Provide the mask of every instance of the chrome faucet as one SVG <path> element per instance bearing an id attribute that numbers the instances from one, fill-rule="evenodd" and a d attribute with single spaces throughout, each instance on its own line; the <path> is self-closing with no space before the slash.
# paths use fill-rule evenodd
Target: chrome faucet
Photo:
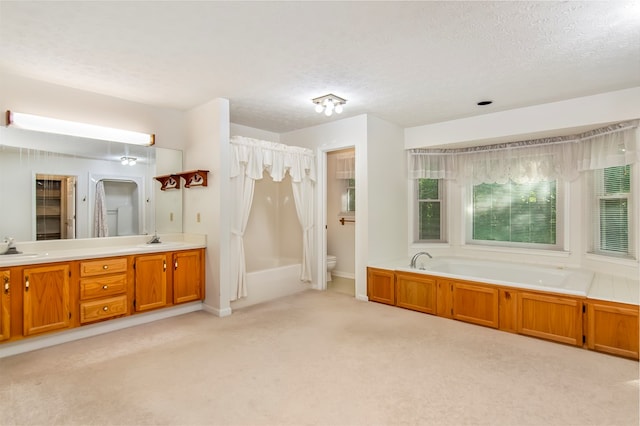
<path id="1" fill-rule="evenodd" d="M 427 252 L 418 252 L 413 256 L 411 260 L 410 265 L 411 268 L 415 268 L 417 259 L 422 255 L 427 255 L 431 260 L 432 258 L 432 256 Z"/>
<path id="2" fill-rule="evenodd" d="M 4 242 L 8 243 L 7 248 L 7 249 L 3 254 L 2 252 L 3 255 L 20 254 L 21 252 L 17 250 L 17 247 L 16 247 L 14 242 L 14 238 L 10 237 L 5 237 Z"/>
<path id="3" fill-rule="evenodd" d="M 160 239 L 157 234 L 157 230 L 154 234 L 154 235 L 151 240 L 148 241 L 147 244 L 157 244 L 161 243 Z"/>

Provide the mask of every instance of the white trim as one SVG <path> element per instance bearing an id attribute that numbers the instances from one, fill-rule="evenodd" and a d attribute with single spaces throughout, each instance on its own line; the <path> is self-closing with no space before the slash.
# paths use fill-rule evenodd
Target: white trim
<path id="1" fill-rule="evenodd" d="M 332 276 L 350 279 L 354 279 L 355 281 L 355 273 L 354 273 L 339 271 L 338 271 L 335 270 L 331 272 Z"/>
<path id="2" fill-rule="evenodd" d="M 203 310 L 203 305 L 201 301 L 181 305 L 167 308 L 151 312 L 138 314 L 95 324 L 83 326 L 38 337 L 30 337 L 14 342 L 3 343 L 0 347 L 0 359 L 6 357 L 77 340 L 152 322 L 197 311 Z"/>
<path id="3" fill-rule="evenodd" d="M 316 156 L 318 163 L 316 177 L 316 218 L 319 218 L 316 235 L 317 264 L 316 279 L 316 284 L 312 288 L 323 291 L 327 289 L 327 274 L 326 267 L 327 241 L 327 154 L 331 152 L 351 148 L 355 149 L 356 155 L 358 150 L 355 144 L 335 143 L 316 148 Z M 356 166 L 356 193 L 363 192 L 357 188 L 363 184 L 359 183 L 359 179 L 357 173 L 358 169 Z M 355 238 L 357 243 L 357 231 Z"/>
<path id="4" fill-rule="evenodd" d="M 229 307 L 223 309 L 219 309 L 209 305 L 205 304 L 202 305 L 202 310 L 208 313 L 210 313 L 218 317 L 223 317 L 230 316 L 232 313 L 232 309 Z"/>
<path id="5" fill-rule="evenodd" d="M 571 255 L 571 251 L 553 250 L 547 250 L 500 246 L 490 246 L 478 244 L 465 244 L 461 246 L 461 250 L 470 250 L 488 252 L 505 253 L 543 256 L 556 257 L 563 257 L 567 258 Z"/>

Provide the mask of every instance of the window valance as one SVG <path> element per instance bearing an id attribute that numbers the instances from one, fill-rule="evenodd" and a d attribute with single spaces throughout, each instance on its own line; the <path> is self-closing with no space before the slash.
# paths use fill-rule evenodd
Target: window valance
<path id="1" fill-rule="evenodd" d="M 640 160 L 640 153 L 637 146 L 638 136 L 638 120 L 605 127 L 576 135 L 532 140 L 469 148 L 455 149 L 413 149 L 408 151 L 409 178 L 453 179 L 465 183 L 505 183 L 511 179 L 518 183 L 559 179 L 574 180 L 583 171 L 636 163 Z"/>
<path id="2" fill-rule="evenodd" d="M 245 175 L 255 180 L 262 179 L 265 170 L 275 182 L 281 182 L 288 171 L 293 182 L 301 182 L 304 176 L 308 176 L 312 181 L 316 182 L 316 174 L 314 153 L 310 149 L 244 137 L 234 136 L 231 140 L 231 154 L 230 177 L 236 177 L 241 171 L 240 163 L 246 164 Z"/>
<path id="3" fill-rule="evenodd" d="M 336 154 L 336 179 L 355 179 L 355 151 L 351 151 L 347 152 L 341 153 Z"/>

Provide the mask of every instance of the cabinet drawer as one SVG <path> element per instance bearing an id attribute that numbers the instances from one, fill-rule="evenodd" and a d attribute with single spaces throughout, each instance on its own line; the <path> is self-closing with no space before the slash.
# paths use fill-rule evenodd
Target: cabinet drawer
<path id="1" fill-rule="evenodd" d="M 80 316 L 81 323 L 86 323 L 117 316 L 127 314 L 127 299 L 126 295 L 86 302 L 80 303 Z"/>
<path id="2" fill-rule="evenodd" d="M 109 258 L 107 259 L 103 259 L 92 261 L 81 262 L 80 267 L 80 275 L 83 277 L 99 275 L 111 273 L 127 272 L 127 258 Z"/>
<path id="3" fill-rule="evenodd" d="M 82 279 L 80 281 L 80 296 L 82 300 L 115 295 L 126 292 L 127 274 L 118 274 L 116 275 L 110 275 L 102 277 L 98 277 Z"/>

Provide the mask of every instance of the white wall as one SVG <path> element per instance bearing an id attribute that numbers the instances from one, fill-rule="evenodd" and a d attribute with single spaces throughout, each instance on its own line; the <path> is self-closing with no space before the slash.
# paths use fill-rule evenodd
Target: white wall
<path id="1" fill-rule="evenodd" d="M 356 297 L 366 300 L 366 268 L 368 259 L 367 220 L 367 202 L 368 204 L 366 155 L 367 149 L 367 115 L 358 116 L 330 122 L 324 124 L 281 134 L 280 142 L 284 144 L 309 148 L 315 150 L 318 164 L 316 188 L 316 213 L 315 220 L 316 228 L 313 258 L 317 260 L 313 266 L 314 288 L 323 288 L 323 279 L 324 261 L 323 250 L 326 251 L 325 241 L 327 220 L 326 211 L 321 209 L 325 204 L 326 178 L 326 152 L 351 147 L 355 147 L 356 153 L 356 216 L 355 230 L 356 238 L 355 278 L 356 284 Z"/>
<path id="2" fill-rule="evenodd" d="M 277 143 L 280 142 L 280 134 L 239 124 L 231 123 L 230 126 L 230 136 L 241 136 L 255 139 L 264 140 Z"/>
<path id="3" fill-rule="evenodd" d="M 287 133 L 281 135 L 281 143 L 315 149 L 319 156 L 318 160 L 317 206 L 324 205 L 326 178 L 325 174 L 326 164 L 325 152 L 354 146 L 356 153 L 356 182 L 355 265 L 356 297 L 362 300 L 367 300 L 366 278 L 366 266 L 373 261 L 392 259 L 407 255 L 407 224 L 406 172 L 404 168 L 404 153 L 402 129 L 392 124 L 371 116 L 362 115 Z M 325 237 L 325 226 L 331 218 L 326 216 L 326 211 L 318 211 L 316 218 L 317 230 L 316 239 L 321 242 Z M 319 261 L 315 269 L 324 268 L 323 256 L 315 255 Z M 322 244 L 316 244 L 317 250 L 321 252 Z"/>
<path id="4" fill-rule="evenodd" d="M 406 149 L 488 140 L 515 141 L 522 137 L 527 138 L 537 134 L 549 136 L 571 129 L 640 118 L 640 87 L 628 89 L 551 103 L 493 113 L 404 129 Z"/>
<path id="5" fill-rule="evenodd" d="M 367 259 L 371 262 L 382 261 L 407 256 L 407 232 L 408 204 L 406 160 L 406 156 L 403 144 L 403 131 L 400 127 L 369 115 L 368 126 L 368 153 L 367 157 L 369 198 L 368 208 L 369 212 L 369 220 L 367 232 L 369 236 L 369 255 Z"/>
<path id="6" fill-rule="evenodd" d="M 229 102 L 225 99 L 216 99 L 187 112 L 187 144 L 185 148 L 184 164 L 185 170 L 208 170 L 208 187 L 200 186 L 183 189 L 183 228 L 185 233 L 205 234 L 207 236 L 206 269 L 206 290 L 205 309 L 220 316 L 230 315 L 229 272 L 228 268 L 230 231 L 228 202 L 230 189 L 229 180 Z"/>
<path id="7" fill-rule="evenodd" d="M 156 134 L 156 146 L 166 148 L 183 149 L 184 141 L 184 113 L 178 110 L 154 107 L 111 97 L 42 82 L 5 73 L 0 73 L 0 111 L 4 112 L 8 110 L 39 115 L 67 120 Z"/>
<path id="8" fill-rule="evenodd" d="M 333 275 L 349 278 L 355 278 L 355 223 L 346 222 L 343 226 L 339 221 L 341 215 L 343 204 L 342 200 L 345 193 L 345 180 L 336 178 L 337 157 L 338 153 L 342 153 L 350 151 L 355 152 L 352 148 L 347 150 L 332 151 L 327 154 L 327 199 L 326 203 L 327 225 L 327 254 L 336 256 L 337 260 Z M 356 190 L 356 200 L 358 195 Z"/>

